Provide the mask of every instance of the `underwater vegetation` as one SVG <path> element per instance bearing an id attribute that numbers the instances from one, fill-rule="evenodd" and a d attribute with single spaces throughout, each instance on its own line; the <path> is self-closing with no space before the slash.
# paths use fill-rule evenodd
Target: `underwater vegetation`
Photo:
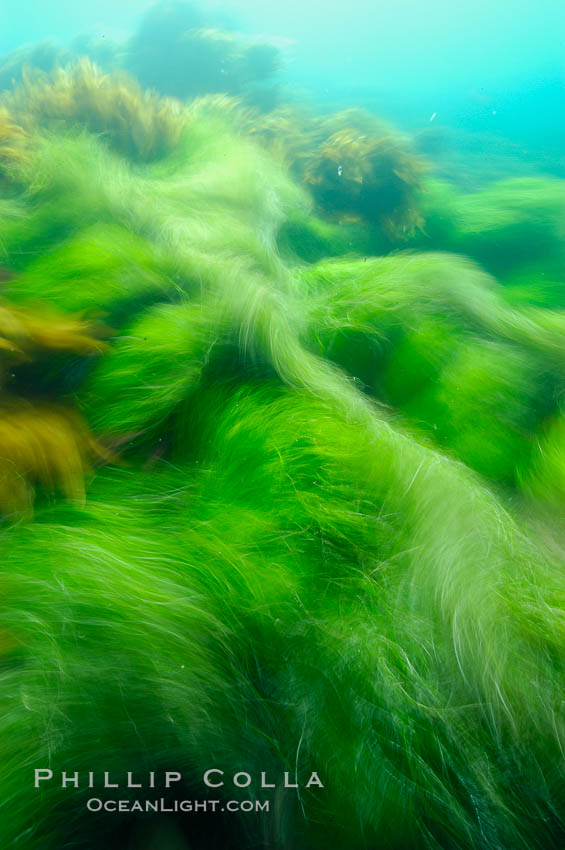
<path id="1" fill-rule="evenodd" d="M 72 499 L 84 498 L 84 477 L 95 454 L 104 457 L 103 451 L 97 449 L 81 416 L 67 406 L 42 398 L 45 387 L 41 387 L 38 400 L 38 386 L 41 382 L 41 367 L 52 358 L 72 355 L 86 357 L 100 353 L 107 347 L 98 337 L 97 328 L 82 320 L 59 314 L 40 306 L 33 312 L 0 301 L 0 514 L 5 518 L 28 514 L 34 500 L 34 484 L 39 483 L 48 493 L 58 489 Z M 24 377 L 27 369 L 28 376 L 35 375 L 35 387 L 29 377 Z M 16 383 L 23 394 L 15 396 Z"/>
<path id="2" fill-rule="evenodd" d="M 364 110 L 353 108 L 322 116 L 288 106 L 249 118 L 249 132 L 260 139 L 273 155 L 288 166 L 297 179 L 310 191 L 322 216 L 344 224 L 355 220 L 373 230 L 373 240 L 381 248 L 388 248 L 404 241 L 422 226 L 422 219 L 419 207 L 419 196 L 424 165 L 411 150 L 409 141 L 401 133 Z"/>
<path id="3" fill-rule="evenodd" d="M 158 157 L 174 148 L 181 134 L 183 123 L 179 105 L 150 92 L 143 91 L 132 78 L 103 74 L 89 59 L 83 59 L 77 64 L 55 70 L 50 75 L 39 72 L 24 73 L 23 81 L 12 91 L 4 95 L 4 101 L 10 111 L 27 130 L 34 130 L 38 128 L 54 129 L 58 126 L 83 126 L 91 132 L 103 134 L 116 149 L 134 159 L 149 159 Z"/>
<path id="4" fill-rule="evenodd" d="M 51 41 L 44 41 L 39 43 L 16 49 L 2 58 L 0 62 L 0 91 L 7 90 L 22 80 L 24 71 L 31 68 L 48 73 L 77 59 L 75 52 L 69 48 L 64 48 Z M 84 49 L 82 55 L 87 55 Z"/>
<path id="5" fill-rule="evenodd" d="M 555 177 L 540 176 L 515 178 L 495 182 L 476 192 L 462 194 L 449 184 L 429 179 L 422 193 L 421 208 L 425 225 L 411 244 L 420 247 L 439 247 L 472 257 L 504 284 L 508 299 L 548 306 L 565 306 L 564 247 L 565 181 Z"/>
<path id="6" fill-rule="evenodd" d="M 0 356 L 4 370 L 0 387 L 0 719 L 0 834 L 8 850 L 186 848 L 312 850 L 558 848 L 565 842 L 565 719 L 564 336 L 563 292 L 561 279 L 546 277 L 543 297 L 529 267 L 559 260 L 563 245 L 561 180 L 549 177 L 496 183 L 469 195 L 429 176 L 404 142 L 377 120 L 358 112 L 297 119 L 291 107 L 264 116 L 222 96 L 172 104 L 85 62 L 47 75 L 30 74 L 5 100 L 5 126 L 25 130 L 26 156 L 0 188 Z M 114 799 L 113 789 L 60 788 L 60 773 L 109 772 L 122 783 L 119 797 L 203 799 L 202 774 L 211 767 L 273 778 L 277 788 L 214 788 L 214 800 L 271 800 L 271 812 L 110 817 L 85 810 L 88 798 Z M 174 789 L 126 791 L 126 777 L 176 770 L 184 776 Z M 33 769 L 53 769 L 56 779 L 33 788 Z M 304 787 L 314 770 L 325 787 Z M 285 771 L 301 788 L 282 788 Z"/>
<path id="7" fill-rule="evenodd" d="M 371 396 L 392 406 L 427 435 L 485 477 L 515 485 L 537 451 L 538 436 L 560 411 L 564 392 L 563 373 L 565 314 L 523 305 L 520 310 L 507 303 L 504 288 L 475 265 L 460 257 L 430 252 L 370 259 L 319 263 L 301 273 L 311 295 L 309 335 L 324 356 L 341 365 Z"/>
<path id="8" fill-rule="evenodd" d="M 0 105 L 0 179 L 9 177 L 15 166 L 25 158 L 25 154 L 26 134 L 22 127 L 18 126 L 14 121 L 8 110 Z"/>
<path id="9" fill-rule="evenodd" d="M 408 141 L 397 132 L 383 125 L 376 119 L 360 110 L 349 109 L 327 117 L 319 126 L 319 141 L 316 150 L 308 156 L 305 164 L 304 181 L 309 186 L 320 207 L 331 212 L 355 215 L 375 225 L 392 241 L 412 232 L 423 223 L 416 204 L 423 166 L 410 151 Z"/>

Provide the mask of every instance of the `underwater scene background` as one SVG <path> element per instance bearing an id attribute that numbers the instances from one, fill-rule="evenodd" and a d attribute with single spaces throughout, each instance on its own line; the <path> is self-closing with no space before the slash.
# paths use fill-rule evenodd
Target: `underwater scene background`
<path id="1" fill-rule="evenodd" d="M 557 850 L 565 844 L 565 11 L 559 2 L 474 4 L 271 2 L 244 0 L 229 6 L 124 1 L 88 3 L 2 0 L 0 27 L 0 846 L 12 850 L 389 850 Z M 224 771 L 225 784 L 211 789 L 202 779 L 208 769 Z M 174 803 L 215 799 L 219 806 L 180 810 Z M 155 798 L 163 804 L 158 812 L 141 810 Z"/>

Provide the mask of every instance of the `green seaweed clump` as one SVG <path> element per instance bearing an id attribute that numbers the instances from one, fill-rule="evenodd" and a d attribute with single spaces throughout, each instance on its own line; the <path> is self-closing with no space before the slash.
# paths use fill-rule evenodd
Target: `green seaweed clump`
<path id="1" fill-rule="evenodd" d="M 556 177 L 540 176 L 514 178 L 492 183 L 476 192 L 464 193 L 449 184 L 433 180 L 425 180 L 422 195 L 422 210 L 425 226 L 412 242 L 413 246 L 448 250 L 471 257 L 482 265 L 506 287 L 508 299 L 514 303 L 536 303 L 542 306 L 565 307 L 564 242 L 565 196 L 565 181 Z"/>
<path id="2" fill-rule="evenodd" d="M 429 438 L 487 478 L 516 487 L 533 461 L 539 435 L 545 431 L 546 421 L 559 413 L 565 385 L 563 381 L 565 317 L 559 312 L 522 305 L 519 309 L 508 304 L 504 288 L 475 265 L 460 257 L 431 253 L 403 254 L 383 258 L 319 263 L 302 272 L 311 295 L 312 311 L 308 334 L 325 355 L 345 369 L 370 394 L 392 406 Z"/>

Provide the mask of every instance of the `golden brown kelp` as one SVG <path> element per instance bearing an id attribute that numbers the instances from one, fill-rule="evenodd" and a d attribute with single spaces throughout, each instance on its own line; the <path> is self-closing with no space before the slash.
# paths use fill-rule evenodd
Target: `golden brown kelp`
<path id="1" fill-rule="evenodd" d="M 83 59 L 73 65 L 57 69 L 50 74 L 30 70 L 24 73 L 22 83 L 5 96 L 6 104 L 28 129 L 85 126 L 90 132 L 103 134 L 114 148 L 134 159 L 149 160 L 161 156 L 174 148 L 178 141 L 184 125 L 184 117 L 180 104 L 142 90 L 132 78 L 120 73 L 104 74 L 89 59 Z"/>
<path id="2" fill-rule="evenodd" d="M 51 494 L 58 492 L 70 500 L 84 500 L 84 479 L 95 456 L 95 445 L 82 418 L 77 413 L 55 405 L 35 405 L 3 396 L 0 400 L 0 514 L 3 519 L 17 519 L 28 512 L 34 501 L 34 486 L 39 485 L 43 491 Z"/>
<path id="3" fill-rule="evenodd" d="M 93 457 L 102 454 L 90 436 L 85 422 L 69 404 L 65 407 L 45 399 L 47 388 L 42 382 L 42 361 L 67 354 L 83 356 L 101 353 L 107 346 L 95 334 L 97 329 L 87 322 L 56 314 L 52 309 L 37 306 L 34 312 L 5 303 L 0 303 L 0 515 L 15 518 L 28 512 L 34 500 L 34 485 L 39 484 L 43 491 L 51 492 L 57 489 L 69 498 L 84 498 L 84 477 Z M 18 390 L 31 398 L 17 397 Z M 63 359 L 58 366 L 63 370 L 65 366 Z"/>
<path id="4" fill-rule="evenodd" d="M 280 161 L 284 162 L 312 193 L 321 215 L 340 220 L 357 219 L 372 226 L 388 245 L 404 241 L 422 226 L 423 221 L 419 206 L 419 195 L 423 164 L 410 149 L 409 141 L 396 130 L 363 110 L 351 109 L 326 116 L 317 116 L 306 111 L 287 107 L 249 120 L 249 133 L 257 136 Z"/>
<path id="5" fill-rule="evenodd" d="M 392 241 L 412 233 L 423 221 L 415 205 L 414 194 L 418 179 L 413 163 L 394 137 L 359 137 L 351 130 L 340 130 L 328 137 L 309 160 L 304 177 L 318 203 L 322 209 L 339 214 L 357 215 L 374 224 Z"/>
<path id="6" fill-rule="evenodd" d="M 410 234 L 423 223 L 416 203 L 423 165 L 410 150 L 408 141 L 397 131 L 362 110 L 351 109 L 331 115 L 322 122 L 318 135 L 324 137 L 307 161 L 304 178 L 311 188 L 322 209 L 343 214 L 356 214 L 378 226 L 390 240 L 394 240 Z"/>
<path id="7" fill-rule="evenodd" d="M 27 134 L 15 121 L 10 112 L 0 104 L 0 176 L 8 177 L 12 175 L 16 167 L 25 159 L 26 151 Z"/>
<path id="8" fill-rule="evenodd" d="M 50 352 L 67 351 L 82 355 L 100 353 L 106 349 L 107 345 L 95 336 L 95 327 L 89 322 L 55 313 L 52 309 L 39 306 L 36 313 L 0 302 L 0 347 L 14 356 L 33 359 L 34 354 L 39 350 Z"/>

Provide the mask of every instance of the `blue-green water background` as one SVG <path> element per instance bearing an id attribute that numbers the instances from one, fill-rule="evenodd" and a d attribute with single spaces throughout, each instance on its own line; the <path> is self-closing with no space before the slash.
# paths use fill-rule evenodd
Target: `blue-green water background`
<path id="1" fill-rule="evenodd" d="M 286 0 L 280 3 L 261 0 L 241 0 L 203 8 L 221 8 L 234 27 L 248 34 L 275 36 L 287 42 L 287 64 L 281 78 L 292 86 L 309 90 L 317 100 L 342 105 L 364 105 L 413 131 L 427 127 L 433 115 L 436 123 L 499 136 L 555 156 L 563 149 L 565 141 L 565 4 L 559 0 L 488 0 L 448 3 L 444 0 L 381 2 L 377 0 Z M 0 55 L 27 43 L 48 39 L 64 44 L 84 32 L 120 42 L 130 35 L 151 3 L 144 0 L 2 0 L 0 11 Z"/>

